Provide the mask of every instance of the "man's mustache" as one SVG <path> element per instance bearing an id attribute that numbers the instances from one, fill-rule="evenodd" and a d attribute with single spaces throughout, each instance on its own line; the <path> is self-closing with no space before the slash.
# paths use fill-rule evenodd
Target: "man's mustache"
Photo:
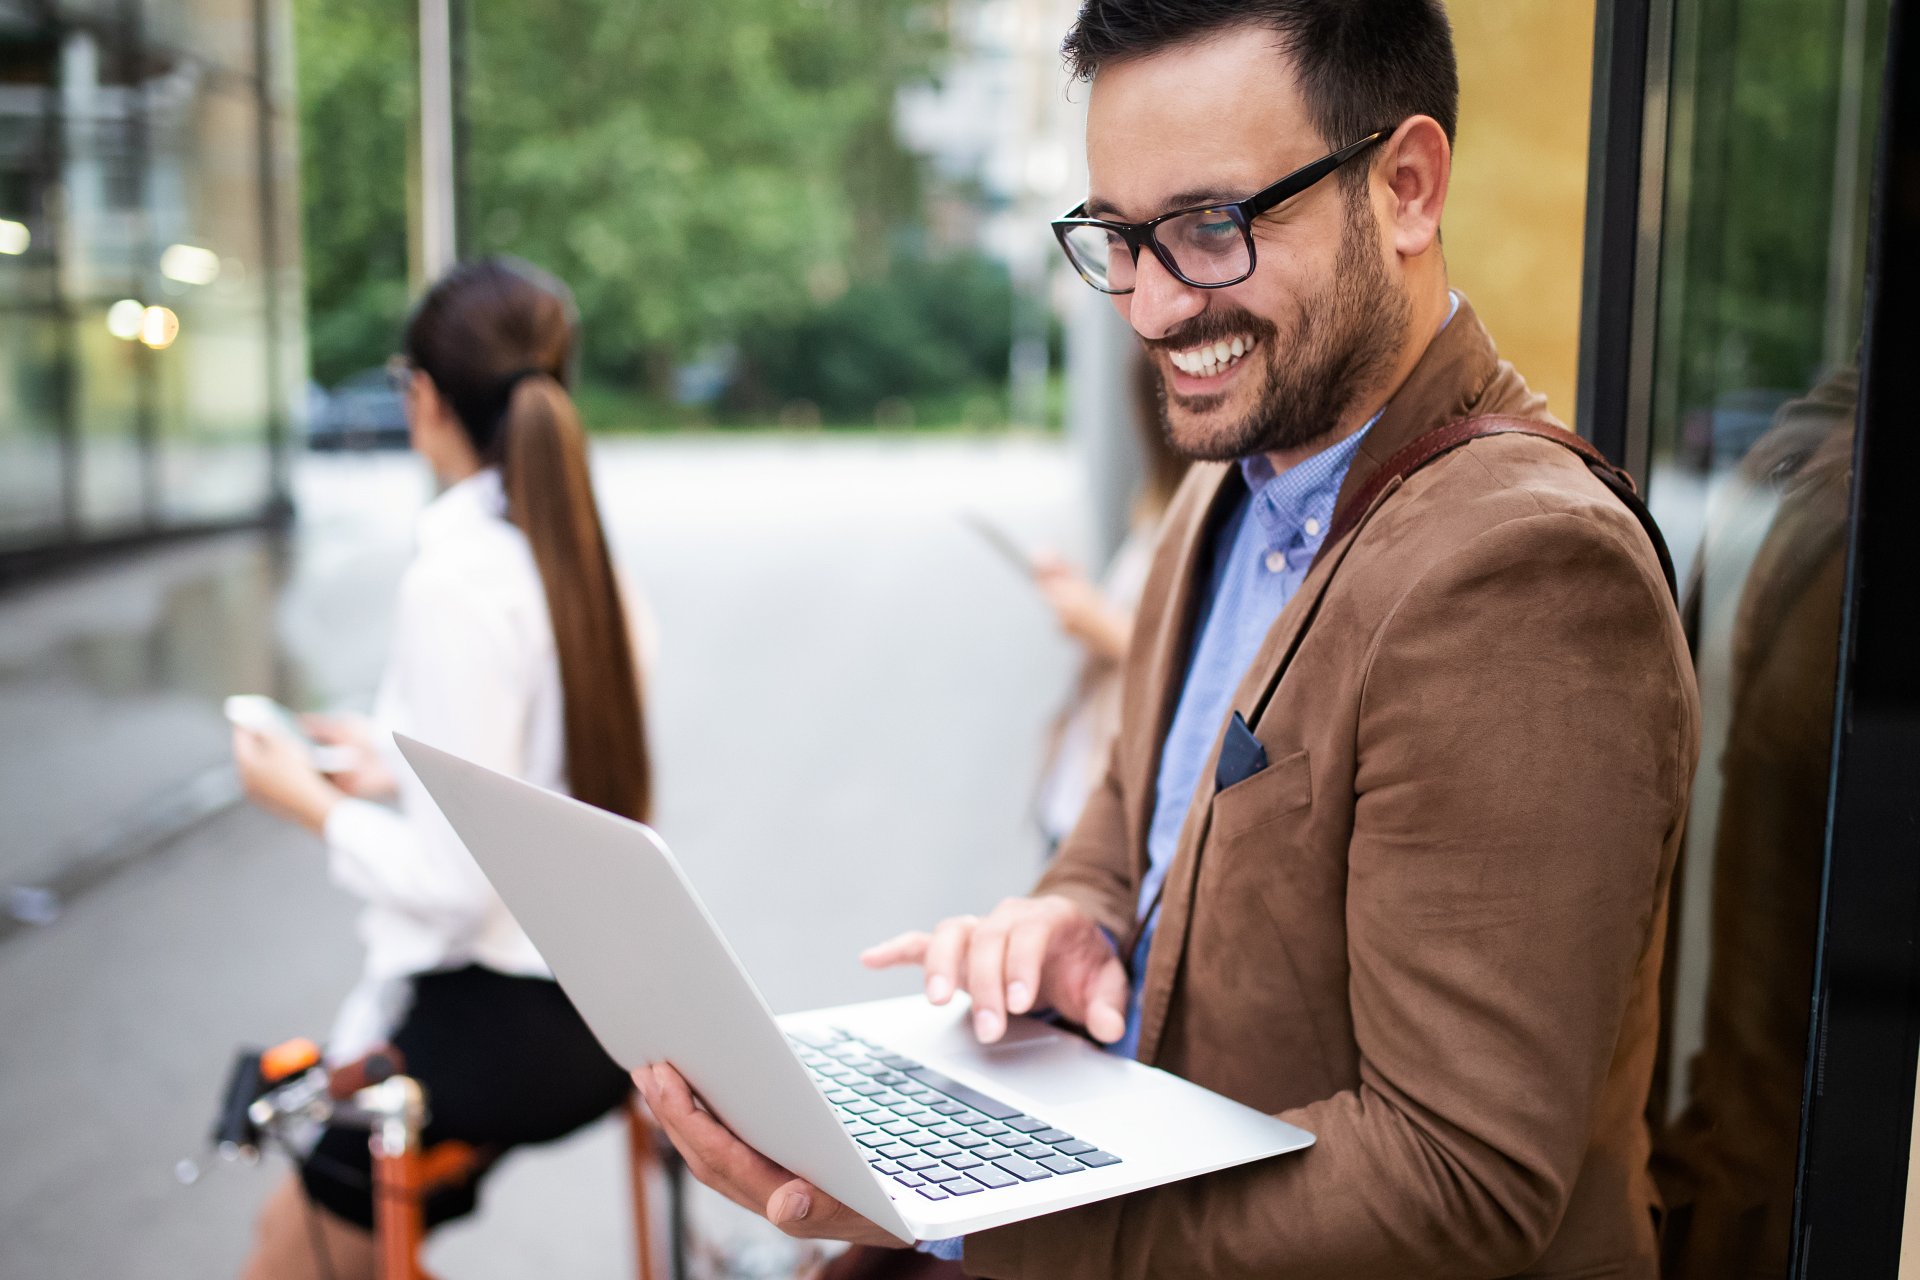
<path id="1" fill-rule="evenodd" d="M 1207 311 L 1182 323 L 1177 329 L 1157 339 L 1141 338 L 1143 345 L 1149 351 L 1176 351 L 1242 336 L 1250 336 L 1257 340 L 1269 340 L 1277 335 L 1277 328 L 1272 323 L 1241 309 L 1228 311 Z"/>

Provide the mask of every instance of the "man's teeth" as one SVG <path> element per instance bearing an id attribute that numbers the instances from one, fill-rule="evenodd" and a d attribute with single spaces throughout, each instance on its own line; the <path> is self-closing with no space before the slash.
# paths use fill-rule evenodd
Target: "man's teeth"
<path id="1" fill-rule="evenodd" d="M 1216 375 L 1232 365 L 1255 345 L 1253 341 L 1243 336 L 1236 337 L 1183 351 L 1169 351 L 1169 358 L 1176 367 L 1189 374 L 1203 377 Z"/>

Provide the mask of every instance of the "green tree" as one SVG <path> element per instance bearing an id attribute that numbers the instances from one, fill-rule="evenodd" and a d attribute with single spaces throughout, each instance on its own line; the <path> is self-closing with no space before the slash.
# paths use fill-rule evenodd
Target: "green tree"
<path id="1" fill-rule="evenodd" d="M 810 401 L 827 419 L 851 422 L 866 418 L 882 400 L 998 387 L 1006 379 L 1014 306 L 1012 284 L 1002 264 L 967 254 L 938 261 L 903 258 L 882 278 L 855 283 L 845 294 L 787 323 L 758 326 L 740 338 L 741 374 L 729 394 L 730 409 L 764 414 L 794 400 Z"/>
<path id="2" fill-rule="evenodd" d="M 409 123 L 414 113 L 416 62 L 412 7 L 404 0 L 299 0 L 295 7 L 308 326 L 314 377 L 326 386 L 392 352 L 408 301 L 406 184 Z"/>
<path id="3" fill-rule="evenodd" d="M 918 0 L 526 0 L 516 3 L 468 4 L 467 253 L 517 253 L 568 279 L 582 304 L 587 376 L 660 390 L 673 361 L 764 326 L 792 323 L 848 286 L 885 273 L 893 231 L 918 213 L 917 169 L 892 136 L 893 101 L 899 85 L 923 73 L 937 40 Z M 414 8 L 405 0 L 300 0 L 298 8 L 311 328 L 316 372 L 324 382 L 380 359 L 404 313 L 408 133 L 413 110 Z"/>

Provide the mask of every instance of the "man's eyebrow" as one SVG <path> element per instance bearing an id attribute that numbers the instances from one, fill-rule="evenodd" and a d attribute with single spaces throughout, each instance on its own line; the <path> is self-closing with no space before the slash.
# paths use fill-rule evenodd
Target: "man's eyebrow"
<path id="1" fill-rule="evenodd" d="M 1197 207 L 1217 207 L 1238 202 L 1246 196 L 1221 197 L 1218 189 L 1179 192 L 1163 200 L 1152 216 L 1157 216 L 1161 213 Z M 1124 221 L 1116 207 L 1101 198 L 1089 199 L 1087 206 L 1087 216 L 1112 221 Z"/>

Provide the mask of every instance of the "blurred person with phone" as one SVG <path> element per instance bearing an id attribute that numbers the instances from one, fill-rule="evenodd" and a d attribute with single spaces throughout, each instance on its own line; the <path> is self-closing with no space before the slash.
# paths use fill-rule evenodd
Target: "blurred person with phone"
<path id="1" fill-rule="evenodd" d="M 420 300 L 389 370 L 406 403 L 412 445 L 446 488 L 418 519 L 418 552 L 401 583 L 393 645 L 371 718 L 308 716 L 298 726 L 343 766 L 324 775 L 297 736 L 236 724 L 233 758 L 250 800 L 322 837 L 333 881 L 365 901 L 359 930 L 368 947 L 363 975 L 340 1010 L 326 1052 L 337 1065 L 390 1042 L 426 1090 L 430 1114 L 425 1141 L 462 1140 L 495 1157 L 517 1145 L 558 1139 L 603 1115 L 630 1095 L 631 1082 L 599 1045 L 444 818 L 393 748 L 391 732 L 402 732 L 629 818 L 650 816 L 650 771 L 632 597 L 614 570 L 593 498 L 585 434 L 566 387 L 577 343 L 577 313 L 565 284 L 521 262 L 493 258 L 456 267 Z M 331 1127 L 262 1211 L 254 1250 L 242 1274 L 250 1280 L 371 1280 L 377 1269 L 367 1132 Z M 428 1228 L 472 1211 L 488 1159 L 471 1180 L 437 1190 L 425 1203 Z"/>
<path id="2" fill-rule="evenodd" d="M 1159 426 L 1159 387 L 1150 365 L 1137 351 L 1130 363 L 1131 414 L 1142 451 L 1143 473 L 1126 534 L 1097 583 L 1059 554 L 1043 550 L 1032 557 L 1028 567 L 1063 632 L 1082 648 L 1082 661 L 1071 693 L 1052 723 L 1035 801 L 1036 817 L 1051 854 L 1071 832 L 1089 796 L 1104 775 L 1114 739 L 1119 732 L 1122 674 L 1131 638 L 1134 617 L 1168 507 L 1186 471 L 1188 461 L 1173 450 Z"/>

